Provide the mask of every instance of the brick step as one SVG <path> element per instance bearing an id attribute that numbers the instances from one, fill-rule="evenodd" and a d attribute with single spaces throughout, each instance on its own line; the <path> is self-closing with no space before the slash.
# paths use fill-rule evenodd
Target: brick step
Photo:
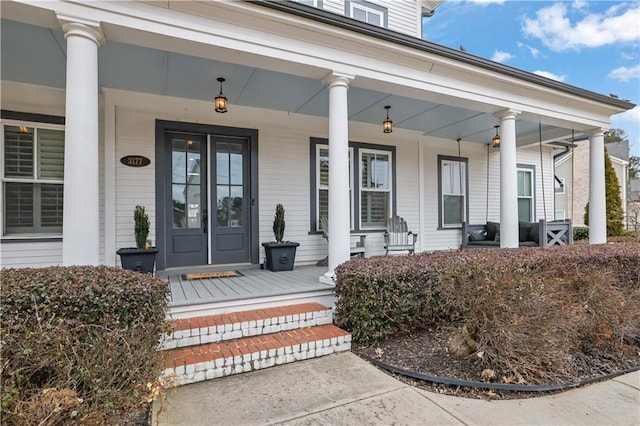
<path id="1" fill-rule="evenodd" d="M 301 360 L 309 359 L 351 349 L 351 334 L 333 325 L 322 325 L 305 328 L 300 328 L 263 335 L 242 338 L 237 340 L 203 344 L 196 346 L 177 348 L 166 351 L 167 356 L 164 373 L 165 377 L 175 375 L 178 386 L 260 369 Z"/>
<path id="2" fill-rule="evenodd" d="M 300 304 L 215 315 L 173 320 L 172 325 L 172 331 L 164 337 L 161 346 L 163 350 L 231 340 L 319 325 L 331 324 L 333 320 L 331 309 L 319 303 L 305 303 Z"/>

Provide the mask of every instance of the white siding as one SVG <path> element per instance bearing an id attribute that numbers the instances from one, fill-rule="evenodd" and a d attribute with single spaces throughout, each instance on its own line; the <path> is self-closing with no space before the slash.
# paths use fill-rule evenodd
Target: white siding
<path id="1" fill-rule="evenodd" d="M 387 9 L 388 19 L 388 29 L 415 37 L 418 33 L 417 25 L 418 21 L 417 17 L 418 9 L 415 0 L 367 0 L 367 3 L 378 5 Z M 323 9 L 341 15 L 345 15 L 345 0 L 323 0 Z M 353 0 L 357 3 L 359 0 Z"/>
<path id="2" fill-rule="evenodd" d="M 58 116 L 65 116 L 65 94 L 63 90 L 46 87 L 2 81 L 1 87 L 1 104 L 3 109 L 27 113 L 34 113 Z M 31 242 L 27 240 L 17 241 L 6 240 L 0 243 L 0 267 L 32 267 L 58 265 L 62 263 L 62 245 L 61 240 Z M 0 223 L 4 222 L 0 211 Z"/>

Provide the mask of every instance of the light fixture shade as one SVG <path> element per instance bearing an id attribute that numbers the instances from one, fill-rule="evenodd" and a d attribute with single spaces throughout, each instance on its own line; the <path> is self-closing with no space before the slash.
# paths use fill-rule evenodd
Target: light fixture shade
<path id="1" fill-rule="evenodd" d="M 386 133 L 391 133 L 393 130 L 393 122 L 389 117 L 389 112 L 390 106 L 386 106 L 384 107 L 387 111 L 386 119 L 383 122 L 383 132 Z"/>
<path id="2" fill-rule="evenodd" d="M 222 84 L 225 80 L 225 79 L 221 77 L 216 80 L 221 83 L 220 84 L 220 91 L 219 95 L 215 97 L 215 111 L 219 113 L 226 113 L 227 111 L 227 105 L 228 101 L 222 90 Z"/>
<path id="3" fill-rule="evenodd" d="M 496 130 L 496 135 L 493 137 L 492 142 L 492 146 L 495 148 L 499 148 L 500 146 L 501 139 L 498 133 L 498 128 L 501 127 L 497 125 L 495 126 L 494 126 Z"/>

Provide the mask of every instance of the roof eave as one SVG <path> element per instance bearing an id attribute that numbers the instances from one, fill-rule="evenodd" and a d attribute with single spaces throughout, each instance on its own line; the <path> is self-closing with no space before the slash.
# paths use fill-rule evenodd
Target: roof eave
<path id="1" fill-rule="evenodd" d="M 344 29 L 400 45 L 461 62 L 528 82 L 610 106 L 622 111 L 634 108 L 635 104 L 629 101 L 618 99 L 554 80 L 454 49 L 387 29 L 365 23 L 340 15 L 320 9 L 291 1 L 261 0 L 248 0 L 249 3 L 259 5 Z"/>

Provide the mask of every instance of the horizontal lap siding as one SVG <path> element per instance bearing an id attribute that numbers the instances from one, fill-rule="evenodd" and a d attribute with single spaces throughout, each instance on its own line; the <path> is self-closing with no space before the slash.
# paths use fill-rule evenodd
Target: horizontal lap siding
<path id="1" fill-rule="evenodd" d="M 116 110 L 116 156 L 115 172 L 116 188 L 116 248 L 135 246 L 134 225 L 133 211 L 136 205 L 143 205 L 150 218 L 150 230 L 149 237 L 155 245 L 156 241 L 155 198 L 155 170 L 157 166 L 155 160 L 155 115 L 131 111 L 119 106 Z M 128 155 L 141 155 L 151 159 L 151 165 L 144 167 L 128 167 L 120 163 L 119 159 Z"/>
<path id="2" fill-rule="evenodd" d="M 418 21 L 417 16 L 417 6 L 415 0 L 367 0 L 367 3 L 375 4 L 387 9 L 388 17 L 388 29 L 412 36 L 416 36 L 418 33 L 417 25 Z M 344 16 L 345 14 L 345 0 L 322 0 L 322 9 L 328 11 Z"/>
<path id="3" fill-rule="evenodd" d="M 64 117 L 65 113 L 65 93 L 64 89 L 55 88 L 3 81 L 1 89 L 2 97 L 2 108 L 7 110 Z M 3 242 L 0 246 L 0 267 L 42 267 L 62 264 L 62 241 L 31 242 L 27 239 L 19 242 Z M 103 113 L 101 101 L 99 115 L 99 172 L 100 236 L 99 258 L 102 263 L 104 259 L 104 200 L 103 131 Z"/>

